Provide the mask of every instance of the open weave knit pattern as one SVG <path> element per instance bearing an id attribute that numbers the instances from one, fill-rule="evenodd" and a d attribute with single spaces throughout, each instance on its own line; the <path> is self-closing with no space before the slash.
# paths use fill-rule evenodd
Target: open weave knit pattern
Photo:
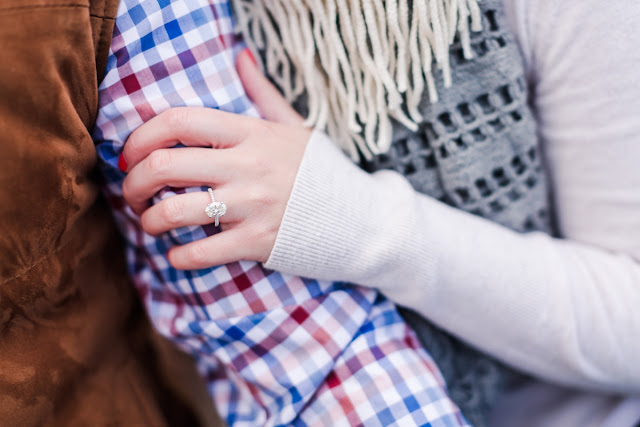
<path id="1" fill-rule="evenodd" d="M 407 177 L 416 190 L 460 209 L 486 218 L 520 232 L 541 231 L 550 233 L 548 190 L 540 154 L 535 121 L 528 102 L 528 92 L 521 55 L 507 24 L 501 0 L 465 1 L 426 0 L 417 2 L 368 0 L 235 0 L 240 27 L 250 47 L 256 50 L 268 74 L 311 124 L 326 128 L 341 147 L 369 171 L 392 169 Z M 509 370 L 500 363 L 480 353 L 414 313 L 405 311 L 403 315 L 437 362 L 448 384 L 450 395 L 470 421 L 477 426 L 486 425 L 486 415 L 508 376 Z"/>

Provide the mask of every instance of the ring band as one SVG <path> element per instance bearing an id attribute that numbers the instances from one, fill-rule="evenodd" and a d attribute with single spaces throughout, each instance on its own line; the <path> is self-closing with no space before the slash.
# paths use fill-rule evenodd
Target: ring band
<path id="1" fill-rule="evenodd" d="M 224 202 L 217 202 L 215 199 L 212 188 L 208 188 L 208 192 L 212 202 L 205 207 L 205 212 L 209 218 L 215 218 L 215 226 L 218 227 L 219 225 L 219 218 L 225 215 L 227 211 L 227 208 Z"/>

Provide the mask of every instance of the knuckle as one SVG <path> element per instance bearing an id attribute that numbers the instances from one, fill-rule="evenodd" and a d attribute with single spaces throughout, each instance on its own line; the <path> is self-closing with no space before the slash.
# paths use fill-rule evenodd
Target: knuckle
<path id="1" fill-rule="evenodd" d="M 204 246 L 199 244 L 195 244 L 188 249 L 186 253 L 186 258 L 188 262 L 194 265 L 205 265 L 207 261 L 207 252 Z"/>
<path id="2" fill-rule="evenodd" d="M 261 206 L 263 204 L 263 200 L 264 196 L 260 190 L 255 188 L 246 191 L 246 196 L 247 200 L 251 203 L 251 205 L 257 206 Z"/>
<path id="3" fill-rule="evenodd" d="M 272 124 L 268 121 L 260 119 L 253 120 L 252 128 L 253 132 L 254 132 L 262 136 L 268 136 L 273 135 L 274 131 Z"/>
<path id="4" fill-rule="evenodd" d="M 251 135 L 255 137 L 260 141 L 274 140 L 274 138 L 278 138 L 278 134 L 276 130 L 277 124 L 265 120 L 259 119 L 255 119 L 250 122 L 248 135 Z"/>
<path id="5" fill-rule="evenodd" d="M 276 194 L 271 192 L 272 191 L 264 191 L 262 196 L 261 198 L 263 206 L 272 206 L 276 205 L 279 199 L 279 198 Z"/>
<path id="6" fill-rule="evenodd" d="M 172 160 L 172 156 L 169 150 L 164 149 L 162 150 L 157 150 L 151 153 L 148 157 L 148 167 L 151 172 L 155 174 L 162 174 L 169 170 L 171 165 Z"/>
<path id="7" fill-rule="evenodd" d="M 175 200 L 177 197 L 172 197 L 167 199 L 160 204 L 160 215 L 163 221 L 172 226 L 176 226 L 182 224 L 184 217 L 184 207 L 179 201 Z"/>
<path id="8" fill-rule="evenodd" d="M 261 151 L 252 150 L 252 151 L 246 153 L 243 159 L 244 165 L 245 170 L 251 171 L 252 174 L 257 178 L 261 178 L 265 176 L 269 173 L 269 163 L 265 157 L 261 153 Z"/>
<path id="9" fill-rule="evenodd" d="M 247 197 L 250 203 L 257 208 L 264 208 L 272 205 L 276 203 L 277 197 L 267 188 L 260 186 L 251 189 L 247 191 Z"/>
<path id="10" fill-rule="evenodd" d="M 262 242 L 268 234 L 264 227 L 254 227 L 251 231 L 252 240 L 255 242 Z"/>
<path id="11" fill-rule="evenodd" d="M 167 125 L 170 129 L 183 128 L 188 128 L 191 116 L 188 108 L 181 107 L 177 107 L 167 111 L 166 116 L 166 120 Z"/>

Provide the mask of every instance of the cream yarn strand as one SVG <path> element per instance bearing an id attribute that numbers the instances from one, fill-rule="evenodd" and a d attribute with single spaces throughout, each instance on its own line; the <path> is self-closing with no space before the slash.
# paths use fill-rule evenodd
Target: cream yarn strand
<path id="1" fill-rule="evenodd" d="M 414 131 L 422 118 L 418 109 L 426 89 L 430 102 L 437 102 L 438 98 L 435 82 L 435 73 L 441 73 L 445 87 L 452 85 L 449 59 L 449 48 L 458 33 L 465 58 L 472 58 L 470 31 L 480 31 L 482 27 L 481 12 L 476 0 L 232 0 L 238 29 L 257 59 L 264 55 L 263 66 L 291 103 L 305 91 L 308 97 L 309 113 L 305 123 L 326 130 L 335 142 L 356 161 L 361 155 L 367 158 L 388 151 L 392 140 L 392 118 Z"/>

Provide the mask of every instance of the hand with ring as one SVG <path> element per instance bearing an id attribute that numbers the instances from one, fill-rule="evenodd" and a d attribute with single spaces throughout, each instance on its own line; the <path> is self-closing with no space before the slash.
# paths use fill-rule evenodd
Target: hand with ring
<path id="1" fill-rule="evenodd" d="M 266 119 L 262 120 L 206 108 L 188 107 L 175 108 L 158 115 L 139 127 L 126 142 L 120 164 L 128 173 L 123 185 L 123 194 L 127 202 L 141 218 L 143 229 L 151 235 L 157 235 L 182 226 L 218 223 L 224 232 L 185 245 L 172 248 L 168 255 L 170 263 L 177 269 L 199 269 L 241 260 L 266 261 L 271 253 L 311 130 L 303 126 L 303 120 L 257 68 L 249 53 L 245 51 L 238 56 L 237 67 L 246 91 Z M 209 192 L 194 192 L 172 196 L 150 207 L 150 201 L 158 191 L 167 186 L 181 188 L 202 186 L 210 187 Z M 178 143 L 186 147 L 172 149 Z"/>

